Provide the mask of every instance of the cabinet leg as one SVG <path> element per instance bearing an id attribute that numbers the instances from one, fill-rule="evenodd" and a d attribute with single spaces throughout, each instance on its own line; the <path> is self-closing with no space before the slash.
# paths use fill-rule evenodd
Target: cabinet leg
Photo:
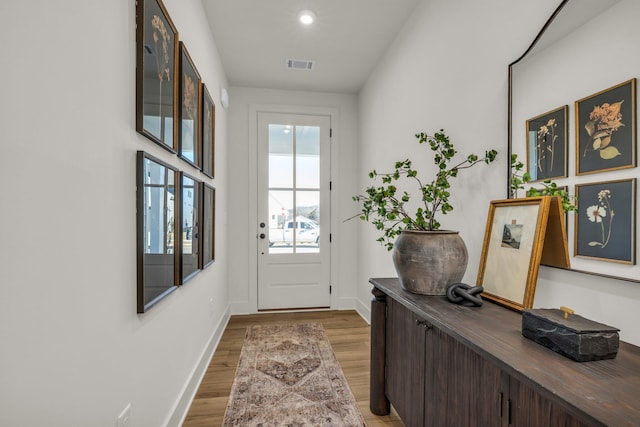
<path id="1" fill-rule="evenodd" d="M 390 403 L 385 394 L 385 369 L 386 347 L 386 307 L 385 294 L 376 288 L 372 290 L 374 297 L 371 302 L 371 349 L 370 372 L 370 409 L 373 414 L 378 415 L 386 415 L 390 413 Z"/>

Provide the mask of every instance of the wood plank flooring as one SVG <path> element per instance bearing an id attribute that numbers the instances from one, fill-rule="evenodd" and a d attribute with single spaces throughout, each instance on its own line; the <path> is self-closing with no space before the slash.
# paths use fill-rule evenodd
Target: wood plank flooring
<path id="1" fill-rule="evenodd" d="M 370 326 L 354 311 L 311 311 L 290 313 L 270 313 L 250 315 L 232 316 L 227 326 L 183 424 L 184 427 L 208 427 L 221 425 L 228 400 L 247 327 L 256 324 L 268 324 L 302 322 L 321 322 L 330 341 L 333 349 L 366 422 L 368 427 L 389 426 L 405 426 L 395 412 L 383 417 L 373 415 L 369 409 Z"/>

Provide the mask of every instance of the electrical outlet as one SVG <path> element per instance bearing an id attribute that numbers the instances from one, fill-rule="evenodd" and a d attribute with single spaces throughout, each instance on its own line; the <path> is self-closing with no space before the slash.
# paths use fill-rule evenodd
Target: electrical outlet
<path id="1" fill-rule="evenodd" d="M 131 410 L 131 404 L 129 403 L 124 409 L 118 417 L 117 420 L 117 427 L 129 427 L 129 423 Z"/>

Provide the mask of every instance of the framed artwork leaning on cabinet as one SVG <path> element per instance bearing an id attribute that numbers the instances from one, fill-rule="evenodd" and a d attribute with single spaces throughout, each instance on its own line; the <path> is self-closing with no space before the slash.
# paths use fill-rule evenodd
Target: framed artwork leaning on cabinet
<path id="1" fill-rule="evenodd" d="M 518 311 L 532 307 L 539 268 L 545 241 L 545 235 L 551 204 L 551 196 L 491 201 L 484 239 L 480 266 L 476 283 L 484 288 L 483 297 Z M 560 204 L 555 204 L 557 210 Z"/>

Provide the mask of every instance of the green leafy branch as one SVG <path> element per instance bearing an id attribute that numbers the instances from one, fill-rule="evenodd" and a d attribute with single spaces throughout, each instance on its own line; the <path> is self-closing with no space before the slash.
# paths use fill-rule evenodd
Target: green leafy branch
<path id="1" fill-rule="evenodd" d="M 393 249 L 393 240 L 405 229 L 432 231 L 440 228 L 440 223 L 436 218 L 439 212 L 444 216 L 454 208 L 449 202 L 451 184 L 449 178 L 456 178 L 460 170 L 467 169 L 482 162 L 487 164 L 493 162 L 498 154 L 496 150 L 485 151 L 485 156 L 481 158 L 474 154 L 468 155 L 466 159 L 452 166 L 448 166 L 457 152 L 443 129 L 431 136 L 423 132 L 415 135 L 421 145 L 427 143 L 433 153 L 433 159 L 438 171 L 431 182 L 424 184 L 418 177 L 418 171 L 413 169 L 411 159 L 395 162 L 394 171 L 390 173 L 378 173 L 375 169 L 367 175 L 373 180 L 380 179 L 382 186 L 370 186 L 365 190 L 365 194 L 353 196 L 353 200 L 362 203 L 361 213 L 357 215 L 361 220 L 369 221 L 384 234 L 376 240 L 389 249 Z M 394 182 L 406 177 L 417 184 L 421 200 L 415 212 L 408 212 L 406 205 L 411 199 L 411 195 L 404 190 L 400 195 Z"/>
<path id="2" fill-rule="evenodd" d="M 556 183 L 549 179 L 542 181 L 540 188 L 529 187 L 525 194 L 527 197 L 546 196 L 560 196 L 563 212 L 577 211 L 577 198 L 571 195 L 564 189 L 559 187 Z M 511 170 L 512 170 L 510 186 L 511 192 L 511 197 L 516 198 L 519 190 L 525 189 L 525 184 L 529 184 L 532 179 L 530 173 L 523 170 L 525 165 L 517 159 L 517 154 L 511 154 Z"/>

